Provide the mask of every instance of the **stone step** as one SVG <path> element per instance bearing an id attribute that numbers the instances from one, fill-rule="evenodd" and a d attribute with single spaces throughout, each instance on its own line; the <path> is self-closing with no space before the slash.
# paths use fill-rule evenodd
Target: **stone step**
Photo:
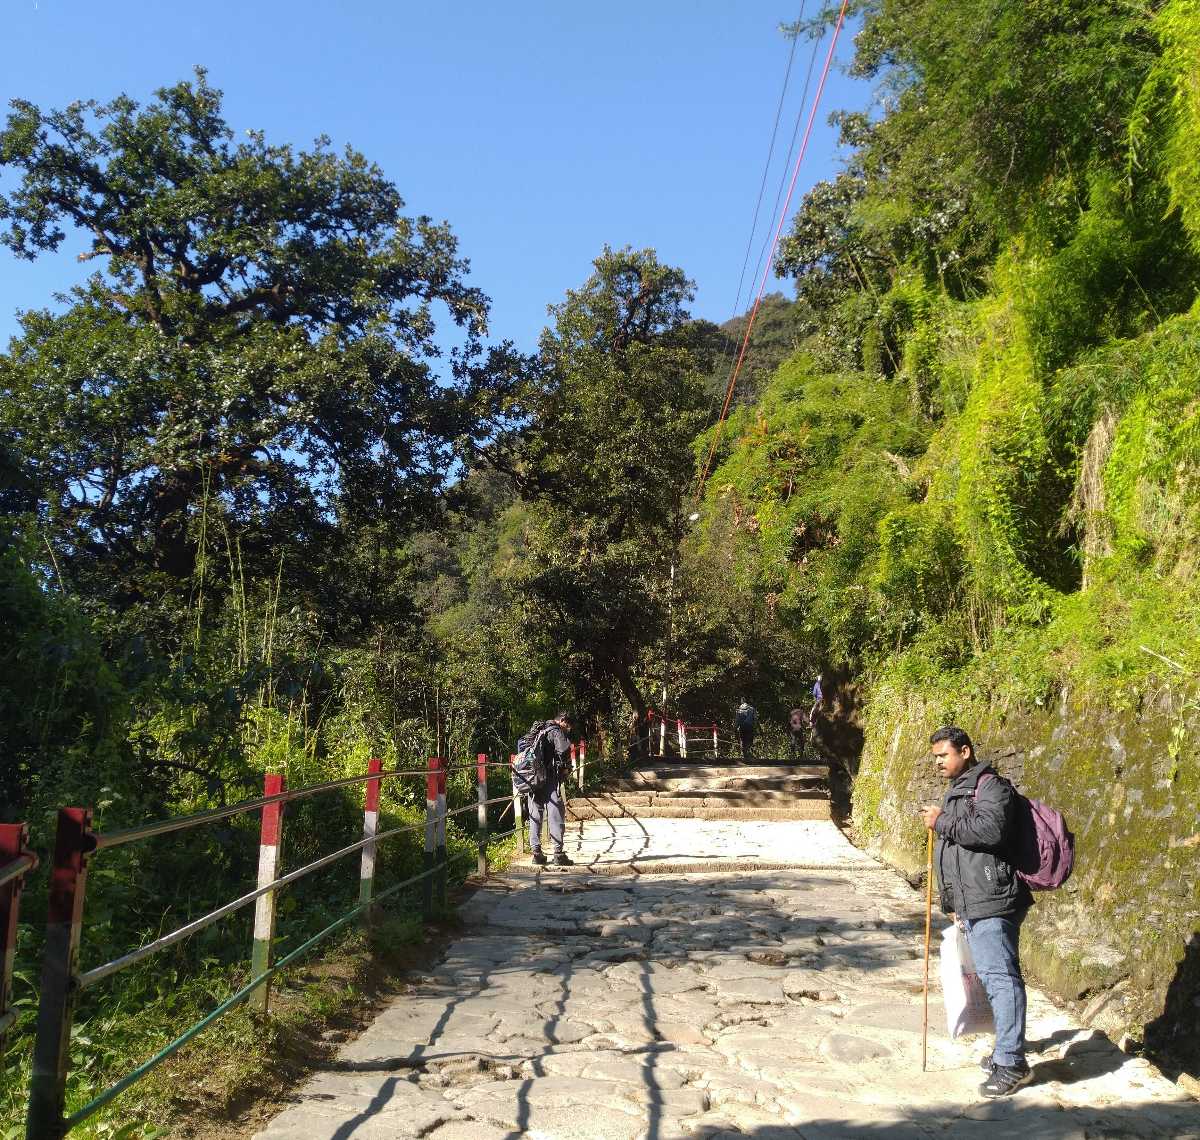
<path id="1" fill-rule="evenodd" d="M 739 764 L 679 764 L 639 766 L 631 769 L 628 778 L 640 780 L 647 779 L 653 780 L 683 778 L 700 779 L 755 778 L 778 778 L 782 776 L 822 776 L 828 773 L 828 764 L 797 765 L 788 763 L 743 765 Z"/>
<path id="2" fill-rule="evenodd" d="M 827 790 L 807 784 L 787 791 L 699 789 L 663 791 L 647 790 L 607 790 L 601 795 L 605 800 L 621 803 L 630 807 L 678 804 L 688 806 L 708 806 L 781 807 L 793 802 L 827 797 Z"/>
<path id="3" fill-rule="evenodd" d="M 612 780 L 607 785 L 611 790 L 634 792 L 680 793 L 685 794 L 710 791 L 714 792 L 789 793 L 799 791 L 827 781 L 829 775 L 823 771 L 818 774 L 771 777 L 746 777 L 738 776 L 706 779 L 689 777 L 666 778 L 657 780 L 630 778 Z"/>
<path id="4" fill-rule="evenodd" d="M 572 797 L 569 802 L 567 815 L 570 819 L 621 818 L 663 818 L 737 821 L 744 820 L 772 821 L 777 820 L 826 820 L 830 818 L 829 801 L 825 797 L 794 801 L 786 807 L 758 807 L 700 806 L 678 803 L 667 805 L 624 805 L 615 800 Z"/>

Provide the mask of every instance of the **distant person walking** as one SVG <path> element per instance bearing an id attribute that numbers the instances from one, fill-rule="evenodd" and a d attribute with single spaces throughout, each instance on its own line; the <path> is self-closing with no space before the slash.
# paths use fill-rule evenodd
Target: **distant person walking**
<path id="1" fill-rule="evenodd" d="M 823 673 L 818 673 L 812 688 L 812 694 L 813 702 L 808 717 L 810 727 L 815 727 L 818 713 L 822 711 L 824 706 Z"/>
<path id="2" fill-rule="evenodd" d="M 1032 1074 L 1025 1057 L 1026 995 L 1019 957 L 1019 931 L 1032 900 L 1031 892 L 1007 858 L 1016 846 L 1016 792 L 990 765 L 979 762 L 969 735 L 958 726 L 944 726 L 931 735 L 931 751 L 948 786 L 941 806 L 926 805 L 920 809 L 925 825 L 938 837 L 934 855 L 942 909 L 965 931 L 976 969 L 989 999 L 995 1022 L 994 1050 L 981 1063 L 988 1075 L 979 1091 L 988 1098 L 1006 1097 L 1029 1082 Z"/>
<path id="3" fill-rule="evenodd" d="M 548 829 L 553 851 L 553 863 L 558 866 L 570 866 L 574 863 L 563 851 L 565 827 L 564 808 L 561 791 L 561 783 L 570 765 L 570 741 L 571 719 L 567 711 L 560 711 L 552 721 L 535 725 L 529 734 L 535 738 L 528 743 L 537 748 L 545 766 L 545 780 L 527 795 L 529 838 L 533 863 L 542 867 L 549 861 L 541 848 L 543 818 L 548 817 Z"/>
<path id="4" fill-rule="evenodd" d="M 753 741 L 757 725 L 757 711 L 743 697 L 735 713 L 735 727 L 741 750 L 743 762 L 747 762 L 751 759 Z"/>
<path id="5" fill-rule="evenodd" d="M 793 763 L 803 763 L 805 757 L 806 739 L 811 726 L 810 713 L 803 708 L 797 707 L 790 711 L 788 724 L 789 734 L 790 758 Z"/>

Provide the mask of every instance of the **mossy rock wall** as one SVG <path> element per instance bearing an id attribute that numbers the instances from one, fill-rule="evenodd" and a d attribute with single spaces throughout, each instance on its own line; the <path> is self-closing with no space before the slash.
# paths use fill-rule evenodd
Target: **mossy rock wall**
<path id="1" fill-rule="evenodd" d="M 1040 894 L 1023 931 L 1022 952 L 1027 972 L 1049 991 L 1079 1004 L 1087 1020 L 1117 1035 L 1125 1031 L 1174 1056 L 1193 1071 L 1200 1060 L 1200 706 L 1194 694 L 1150 686 L 1118 707 L 1066 690 L 1053 709 L 1011 712 L 981 710 L 973 719 L 963 710 L 953 716 L 978 742 L 980 754 L 1026 793 L 1062 809 L 1077 839 L 1076 873 L 1062 890 Z M 925 843 L 916 805 L 940 801 L 944 785 L 929 755 L 928 736 L 946 717 L 944 703 L 891 691 L 880 702 L 868 702 L 864 751 L 854 790 L 854 826 L 880 856 L 912 873 L 924 869 Z"/>

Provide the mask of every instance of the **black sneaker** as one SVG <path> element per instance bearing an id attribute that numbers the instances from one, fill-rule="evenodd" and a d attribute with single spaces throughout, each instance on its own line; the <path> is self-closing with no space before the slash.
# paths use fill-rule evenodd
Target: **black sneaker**
<path id="1" fill-rule="evenodd" d="M 536 850 L 532 852 L 531 861 L 534 865 L 541 866 L 545 866 L 548 861 L 544 853 L 540 850 Z"/>
<path id="2" fill-rule="evenodd" d="M 1012 1066 L 994 1065 L 990 1075 L 980 1087 L 981 1094 L 988 1098 L 998 1098 L 1011 1095 L 1032 1081 L 1032 1071 L 1028 1065 Z"/>
<path id="3" fill-rule="evenodd" d="M 559 866 L 573 866 L 574 864 L 573 860 L 563 852 L 559 852 L 554 855 L 553 860 L 554 865 Z"/>

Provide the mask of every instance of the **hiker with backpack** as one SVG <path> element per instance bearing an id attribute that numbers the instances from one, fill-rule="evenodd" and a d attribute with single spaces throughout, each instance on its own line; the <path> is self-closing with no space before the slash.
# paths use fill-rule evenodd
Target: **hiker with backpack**
<path id="1" fill-rule="evenodd" d="M 566 711 L 560 711 L 552 721 L 535 723 L 519 742 L 513 777 L 518 791 L 525 793 L 529 828 L 529 836 L 533 864 L 544 867 L 549 861 L 542 850 L 541 841 L 543 818 L 548 816 L 548 828 L 553 850 L 552 862 L 557 866 L 570 866 L 574 863 L 563 850 L 565 825 L 561 783 L 569 767 L 571 717 Z"/>
<path id="2" fill-rule="evenodd" d="M 931 734 L 931 750 L 949 784 L 941 806 L 927 805 L 920 809 L 926 826 L 937 837 L 934 858 L 942 908 L 965 932 L 977 972 L 992 1008 L 995 1027 L 994 1051 L 981 1062 L 988 1075 L 979 1091 L 988 1098 L 1008 1096 L 1029 1082 L 1032 1074 L 1025 1057 L 1026 995 L 1019 957 L 1019 930 L 1033 900 L 1030 888 L 1013 865 L 1020 843 L 1018 797 L 1012 785 L 987 764 L 980 762 L 968 733 L 956 726 L 944 726 Z"/>
<path id="3" fill-rule="evenodd" d="M 743 762 L 747 762 L 751 759 L 752 746 L 757 723 L 757 710 L 743 697 L 735 713 L 735 728 L 740 745 Z"/>

